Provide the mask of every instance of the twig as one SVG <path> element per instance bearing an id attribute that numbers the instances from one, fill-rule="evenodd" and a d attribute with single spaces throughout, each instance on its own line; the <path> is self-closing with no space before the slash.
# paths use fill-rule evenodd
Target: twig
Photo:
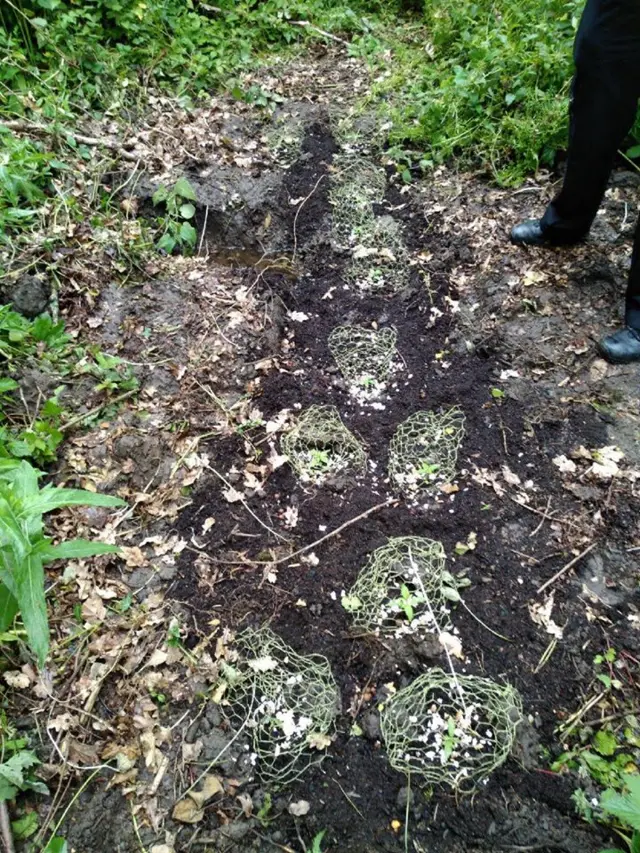
<path id="1" fill-rule="evenodd" d="M 122 394 L 110 400 L 105 401 L 92 409 L 71 419 L 59 427 L 60 431 L 64 432 L 79 423 L 99 413 L 105 406 L 110 405 L 117 404 L 132 396 L 137 393 L 137 389 L 133 389 Z"/>
<path id="2" fill-rule="evenodd" d="M 478 623 L 492 634 L 497 637 L 507 642 L 512 642 L 512 640 L 502 635 L 483 622 L 467 605 L 461 597 L 459 602 L 467 611 Z"/>
<path id="3" fill-rule="evenodd" d="M 201 254 L 203 243 L 205 237 L 208 218 L 209 212 L 209 205 L 206 205 L 204 222 L 202 229 L 201 236 L 198 248 L 198 256 L 202 255 Z"/>
<path id="4" fill-rule="evenodd" d="M 361 810 L 357 806 L 346 792 L 343 787 L 338 780 L 334 778 L 333 781 L 337 784 L 344 796 L 348 802 L 360 817 L 364 820 L 366 819 Z"/>
<path id="5" fill-rule="evenodd" d="M 540 530 L 544 524 L 547 519 L 551 503 L 551 496 L 548 497 L 547 505 L 542 518 L 540 522 L 533 532 L 530 534 L 530 538 L 533 538 Z"/>
<path id="6" fill-rule="evenodd" d="M 221 757 L 238 738 L 248 724 L 254 706 L 255 698 L 255 684 L 252 691 L 251 701 L 247 715 L 241 725 L 233 736 L 210 762 L 192 784 L 178 798 L 179 801 L 186 796 L 206 777 L 209 772 L 217 763 Z"/>
<path id="7" fill-rule="evenodd" d="M 296 228 L 299 215 L 306 202 L 312 197 L 322 180 L 327 177 L 326 174 L 320 176 L 310 193 L 302 200 L 298 207 L 294 218 L 293 227 L 294 248 L 291 263 L 295 263 L 297 248 L 297 233 Z"/>
<path id="8" fill-rule="evenodd" d="M 308 21 L 288 21 L 289 24 L 311 30 L 338 43 L 348 46 L 348 42 L 313 25 Z"/>
<path id="9" fill-rule="evenodd" d="M 592 542 L 591 544 L 562 568 L 541 586 L 537 589 L 537 594 L 540 594 L 572 568 L 575 565 L 585 556 L 596 547 L 597 542 Z"/>
<path id="10" fill-rule="evenodd" d="M 248 505 L 241 495 L 239 499 L 242 505 L 247 511 L 260 525 L 262 527 L 277 538 L 285 542 L 290 542 L 290 540 L 280 534 L 260 519 Z M 221 480 L 226 487 L 233 490 L 232 484 L 221 474 L 209 464 L 205 467 Z"/>
<path id="11" fill-rule="evenodd" d="M 592 720 L 584 723 L 584 727 L 594 727 L 608 722 L 612 722 L 616 720 L 621 719 L 631 714 L 636 715 L 640 710 L 640 706 L 633 706 L 621 712 L 608 715 L 596 720 Z"/>
<path id="12" fill-rule="evenodd" d="M 536 674 L 544 667 L 551 657 L 557 645 L 557 638 L 554 637 L 550 642 L 540 658 L 540 659 L 533 671 L 534 674 Z"/>
<path id="13" fill-rule="evenodd" d="M 442 632 L 432 607 L 431 602 L 427 593 L 418 569 L 413 557 L 411 548 L 409 548 L 408 556 L 413 572 L 415 582 L 419 584 L 422 595 L 436 630 L 440 635 Z M 460 684 L 447 646 L 443 643 L 441 644 L 446 656 L 450 672 L 457 691 L 457 697 L 460 700 L 466 716 L 467 708 L 464 698 L 464 692 Z"/>
<path id="14" fill-rule="evenodd" d="M 604 690 L 585 704 L 580 710 L 570 717 L 566 724 L 562 728 L 562 736 L 567 737 L 573 730 L 588 711 L 602 699 L 606 696 L 606 692 Z"/>
<path id="15" fill-rule="evenodd" d="M 56 128 L 38 123 L 21 120 L 10 120 L 0 122 L 4 126 L 11 130 L 15 130 L 21 132 L 54 136 L 65 134 L 72 136 L 78 142 L 93 147 L 104 147 L 116 152 L 124 159 L 132 161 L 138 161 L 140 156 L 124 149 L 121 144 L 108 139 L 85 136 L 65 129 L 60 127 Z"/>
<path id="16" fill-rule="evenodd" d="M 383 502 L 372 507 L 355 517 L 344 523 L 334 530 L 326 534 L 322 537 L 314 542 L 296 551 L 292 554 L 274 561 L 261 561 L 259 562 L 271 565 L 276 565 L 288 561 L 301 554 L 318 546 L 326 541 L 342 532 L 343 530 L 383 508 L 394 505 L 398 503 L 397 499 L 390 498 Z"/>
<path id="17" fill-rule="evenodd" d="M 10 818 L 8 810 L 7 802 L 4 800 L 0 802 L 0 831 L 2 838 L 3 845 L 5 853 L 15 853 L 15 849 L 13 841 Z"/>

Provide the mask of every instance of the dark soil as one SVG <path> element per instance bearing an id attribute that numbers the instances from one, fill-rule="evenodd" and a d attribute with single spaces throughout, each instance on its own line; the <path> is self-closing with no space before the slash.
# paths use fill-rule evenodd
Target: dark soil
<path id="1" fill-rule="evenodd" d="M 621 547 L 627 540 L 627 522 L 637 514 L 637 501 L 620 488 L 581 498 L 567 489 L 551 458 L 583 445 L 596 448 L 607 443 L 606 424 L 592 408 L 569 401 L 551 406 L 534 392 L 496 399 L 491 389 L 501 387 L 500 372 L 511 365 L 510 354 L 494 344 L 465 351 L 450 305 L 460 297 L 449 275 L 460 263 L 473 270 L 473 249 L 466 240 L 445 228 L 437 215 L 428 218 L 390 184 L 384 209 L 405 205 L 393 214 L 403 220 L 407 244 L 430 258 L 414 269 L 409 287 L 395 296 L 362 296 L 346 288 L 342 274 L 347 258 L 333 250 L 330 241 L 329 169 L 336 146 L 324 121 L 310 126 L 299 163 L 287 172 L 278 206 L 290 212 L 291 246 L 303 271 L 298 279 L 265 271 L 260 285 L 290 311 L 303 311 L 310 320 L 284 324 L 283 335 L 290 345 L 277 354 L 275 368 L 262 381 L 258 404 L 267 420 L 282 410 L 327 403 L 337 406 L 346 425 L 363 441 L 378 468 L 360 479 L 305 490 L 286 465 L 273 473 L 249 506 L 264 522 L 292 540 L 293 549 L 304 547 L 386 499 L 391 493 L 385 475 L 388 443 L 398 425 L 416 410 L 461 406 L 466 419 L 466 433 L 459 460 L 459 492 L 412 504 L 401 500 L 349 526 L 343 533 L 312 549 L 320 561 L 315 566 L 296 560 L 279 564 L 276 584 L 265 581 L 263 560 L 288 553 L 239 503 L 228 504 L 216 479 L 202 487 L 175 527 L 188 540 L 207 516 L 217 522 L 199 543 L 216 565 L 214 581 L 196 572 L 193 552 L 183 551 L 175 595 L 192 612 L 194 628 L 200 628 L 214 616 L 231 629 L 267 623 L 298 652 L 325 654 L 342 694 L 342 712 L 336 722 L 337 736 L 321 766 L 308 771 L 292 788 L 275 795 L 273 813 L 282 817 L 245 839 L 224 849 L 242 850 L 263 844 L 265 850 L 299 848 L 298 831 L 307 841 L 326 828 L 323 850 L 357 853 L 403 851 L 407 779 L 390 769 L 377 733 L 375 690 L 392 681 L 400 688 L 431 665 L 447 666 L 437 650 L 413 640 L 388 642 L 354 635 L 339 593 L 351 586 L 367 555 L 391 536 L 418 534 L 443 542 L 451 572 L 464 571 L 473 584 L 463 592 L 466 605 L 490 630 L 482 626 L 461 606 L 452 615 L 468 659 L 461 670 L 513 683 L 522 695 L 525 712 L 518 751 L 474 797 L 459 799 L 443 790 L 422 791 L 418 780 L 411 779 L 409 849 L 437 851 L 505 850 L 596 851 L 607 844 L 607 833 L 579 821 L 571 797 L 576 781 L 550 772 L 540 746 L 552 753 L 562 751 L 553 731 L 575 709 L 592 677 L 592 659 L 605 645 L 602 621 L 587 621 L 579 584 L 568 575 L 556 584 L 555 620 L 564 627 L 564 637 L 547 664 L 535 672 L 550 639 L 530 618 L 527 608 L 538 586 L 570 560 L 575 543 L 586 541 L 595 511 L 602 512 L 601 540 Z M 357 406 L 343 385 L 327 346 L 328 333 L 338 324 L 374 322 L 395 327 L 405 367 L 400 387 L 382 412 Z M 502 496 L 471 478 L 479 468 L 498 473 L 504 465 L 523 482 L 534 481 L 528 510 L 519 506 L 507 486 Z M 245 439 L 239 436 L 207 445 L 212 466 L 224 475 L 247 462 Z M 635 649 L 624 600 L 606 610 L 607 633 L 616 647 Z M 285 809 L 290 800 L 308 799 L 312 810 L 298 827 Z M 299 509 L 299 522 L 292 532 L 282 525 L 283 510 L 292 505 Z M 455 557 L 455 546 L 473 532 L 477 534 L 477 549 Z M 290 199 L 308 198 L 295 220 Z M 431 328 L 428 322 L 433 305 L 444 312 Z M 349 736 L 355 718 L 365 735 Z M 366 687 L 374 689 L 369 701 L 360 698 Z M 424 271 L 430 274 L 430 290 L 421 282 Z"/>

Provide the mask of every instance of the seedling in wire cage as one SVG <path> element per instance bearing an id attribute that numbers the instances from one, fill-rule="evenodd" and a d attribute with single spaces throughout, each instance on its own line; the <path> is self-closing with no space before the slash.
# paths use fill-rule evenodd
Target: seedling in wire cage
<path id="1" fill-rule="evenodd" d="M 366 454 L 363 446 L 343 423 L 337 409 L 332 406 L 317 406 L 312 406 L 301 414 L 292 428 L 282 439 L 282 448 L 294 470 L 303 482 L 318 484 L 333 475 L 350 470 L 357 474 L 364 473 L 366 462 Z"/>

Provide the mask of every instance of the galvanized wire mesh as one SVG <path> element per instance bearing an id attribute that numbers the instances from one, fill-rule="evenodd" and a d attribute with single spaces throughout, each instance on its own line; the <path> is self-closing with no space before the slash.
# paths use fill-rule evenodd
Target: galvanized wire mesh
<path id="1" fill-rule="evenodd" d="M 398 771 L 422 777 L 428 783 L 448 785 L 455 789 L 470 790 L 507 759 L 515 740 L 517 726 L 522 716 L 521 700 L 516 690 L 509 685 L 500 685 L 484 678 L 447 673 L 438 668 L 434 668 L 394 695 L 385 703 L 380 716 L 381 731 L 391 765 Z"/>
<path id="2" fill-rule="evenodd" d="M 345 272 L 345 279 L 362 292 L 382 292 L 395 293 L 409 284 L 410 266 L 410 257 L 403 239 L 400 225 L 390 216 L 380 216 L 369 219 L 358 228 L 353 243 L 352 258 Z"/>
<path id="3" fill-rule="evenodd" d="M 362 390 L 376 390 L 387 380 L 392 370 L 394 359 L 397 353 L 396 348 L 397 332 L 389 327 L 374 329 L 353 325 L 336 327 L 331 333 L 328 340 L 329 348 L 345 380 Z"/>
<path id="4" fill-rule="evenodd" d="M 445 554 L 442 543 L 421 537 L 395 537 L 370 554 L 365 565 L 351 588 L 342 600 L 342 605 L 351 613 L 355 627 L 367 631 L 400 633 L 419 630 L 439 632 L 449 623 L 447 602 L 452 596 L 447 592 L 454 587 L 454 580 L 445 570 Z"/>
<path id="5" fill-rule="evenodd" d="M 227 691 L 228 713 L 232 726 L 237 733 L 241 727 L 250 734 L 251 744 L 250 760 L 262 780 L 282 785 L 292 782 L 311 765 L 322 761 L 323 751 L 330 741 L 328 737 L 339 709 L 339 694 L 328 660 L 320 655 L 299 655 L 267 627 L 245 631 L 236 639 L 240 657 Z"/>
<path id="6" fill-rule="evenodd" d="M 301 121 L 289 116 L 283 116 L 270 130 L 267 135 L 267 145 L 276 163 L 284 168 L 288 168 L 296 162 L 300 156 L 302 141 L 304 137 L 304 127 Z"/>
<path id="7" fill-rule="evenodd" d="M 359 473 L 363 473 L 366 465 L 366 454 L 363 446 L 343 423 L 337 410 L 334 406 L 316 405 L 301 413 L 293 427 L 282 439 L 282 448 L 294 470 L 303 482 L 320 483 L 330 476 L 349 470 Z"/>
<path id="8" fill-rule="evenodd" d="M 332 234 L 334 242 L 338 248 L 346 249 L 358 243 L 360 234 L 369 230 L 374 217 L 373 202 L 381 202 L 384 197 L 386 182 L 385 172 L 368 159 L 351 155 L 339 155 L 334 158 L 330 194 L 330 202 L 332 206 Z"/>
<path id="9" fill-rule="evenodd" d="M 458 452 L 464 435 L 464 416 L 460 408 L 454 407 L 443 412 L 423 411 L 416 412 L 398 427 L 390 443 L 389 460 L 389 471 L 391 479 L 395 486 L 405 493 L 412 494 L 421 489 L 450 481 L 455 475 Z"/>

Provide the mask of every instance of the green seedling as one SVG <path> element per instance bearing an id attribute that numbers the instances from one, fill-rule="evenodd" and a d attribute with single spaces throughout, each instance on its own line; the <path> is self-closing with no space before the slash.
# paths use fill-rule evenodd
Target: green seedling
<path id="1" fill-rule="evenodd" d="M 617 819 L 621 827 L 615 829 L 626 845 L 629 853 L 640 853 L 640 775 L 634 774 L 625 774 L 622 779 L 627 793 L 622 793 L 609 789 L 604 791 L 600 800 L 600 807 L 605 814 Z M 602 853 L 625 853 L 617 847 L 613 850 L 600 851 Z"/>
<path id="2" fill-rule="evenodd" d="M 315 471 L 324 471 L 328 469 L 330 465 L 331 459 L 329 452 L 330 451 L 313 448 L 310 451 L 310 467 Z"/>
<path id="3" fill-rule="evenodd" d="M 410 590 L 404 583 L 400 589 L 400 597 L 393 600 L 390 604 L 401 610 L 405 615 L 409 623 L 413 621 L 415 614 L 415 608 L 423 602 L 423 597 L 418 595 Z"/>

